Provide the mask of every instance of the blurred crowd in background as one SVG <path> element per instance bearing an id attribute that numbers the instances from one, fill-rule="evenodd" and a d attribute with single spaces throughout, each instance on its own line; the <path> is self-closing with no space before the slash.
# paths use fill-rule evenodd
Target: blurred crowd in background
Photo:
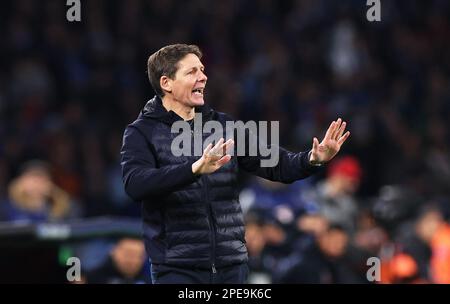
<path id="1" fill-rule="evenodd" d="M 22 221 L 38 222 L 112 215 L 140 217 L 140 206 L 129 199 L 123 190 L 119 154 L 124 127 L 135 119 L 146 102 L 154 95 L 146 74 L 146 63 L 149 55 L 166 44 L 190 43 L 200 45 L 208 78 L 206 101 L 216 110 L 229 113 L 236 119 L 280 121 L 280 144 L 294 151 L 311 149 L 313 136 L 321 137 L 331 121 L 339 117 L 345 119 L 352 134 L 338 157 L 317 176 L 286 186 L 242 174 L 240 183 L 241 201 L 247 221 L 247 242 L 250 260 L 250 283 L 367 283 L 367 259 L 374 256 L 382 259 L 381 281 L 385 283 L 450 283 L 450 2 L 444 0 L 422 1 L 382 1 L 381 22 L 368 22 L 366 1 L 288 0 L 191 1 L 97 0 L 82 1 L 81 22 L 67 22 L 65 1 L 1 1 L 0 8 L 0 182 L 0 220 L 9 222 Z M 144 267 L 145 255 L 136 240 L 128 240 L 113 246 L 134 251 L 127 266 L 112 266 L 122 255 L 113 248 L 103 267 L 117 269 Z M 103 276 L 89 274 L 85 279 L 97 283 Z"/>

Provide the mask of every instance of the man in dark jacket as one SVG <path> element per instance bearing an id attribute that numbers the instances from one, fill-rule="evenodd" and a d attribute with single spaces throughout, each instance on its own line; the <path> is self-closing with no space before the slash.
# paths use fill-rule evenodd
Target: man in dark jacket
<path id="1" fill-rule="evenodd" d="M 225 127 L 230 118 L 224 114 L 213 110 L 204 104 L 203 95 L 207 79 L 201 59 L 202 55 L 198 47 L 193 45 L 176 44 L 164 47 L 150 56 L 148 63 L 148 76 L 157 95 L 147 103 L 137 119 L 125 129 L 121 154 L 121 160 L 125 190 L 132 199 L 142 202 L 145 246 L 151 261 L 153 283 L 244 283 L 247 276 L 247 250 L 245 245 L 243 216 L 236 187 L 238 170 L 242 169 L 264 178 L 285 183 L 290 183 L 313 174 L 320 166 L 333 158 L 349 135 L 345 130 L 345 123 L 340 119 L 332 123 L 321 143 L 314 137 L 312 151 L 293 153 L 277 147 L 279 161 L 272 167 L 261 166 L 262 156 L 235 155 L 236 147 L 232 150 L 235 141 L 222 139 L 204 148 L 202 156 L 174 155 L 172 144 L 177 135 L 171 132 L 172 125 L 181 121 L 187 121 L 191 127 L 192 141 L 199 130 L 203 144 L 212 134 L 192 127 L 196 114 L 201 115 L 203 124 L 214 121 Z M 251 142 L 246 140 L 246 146 Z"/>

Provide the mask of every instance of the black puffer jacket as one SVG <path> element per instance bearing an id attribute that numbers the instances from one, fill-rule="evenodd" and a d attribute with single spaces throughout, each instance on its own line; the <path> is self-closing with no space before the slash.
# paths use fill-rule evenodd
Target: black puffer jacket
<path id="1" fill-rule="evenodd" d="M 288 183 L 309 176 L 317 169 L 309 165 L 306 152 L 295 154 L 280 148 L 278 165 L 272 168 L 260 168 L 260 159 L 257 155 L 253 157 L 233 156 L 230 162 L 212 174 L 196 176 L 192 173 L 192 165 L 200 156 L 187 156 L 175 157 L 171 152 L 172 139 L 179 135 L 171 133 L 171 125 L 182 118 L 176 114 L 165 110 L 159 97 L 155 97 L 147 103 L 137 120 L 128 126 L 125 131 L 121 153 L 121 160 L 125 190 L 134 200 L 143 202 L 144 235 L 147 251 L 153 263 L 208 269 L 247 262 L 243 216 L 238 199 L 237 186 L 237 173 L 239 168 L 271 180 Z M 228 118 L 225 114 L 213 111 L 206 105 L 195 110 L 202 112 L 203 124 L 209 120 L 217 120 L 224 126 Z M 204 141 L 210 134 L 203 134 Z"/>

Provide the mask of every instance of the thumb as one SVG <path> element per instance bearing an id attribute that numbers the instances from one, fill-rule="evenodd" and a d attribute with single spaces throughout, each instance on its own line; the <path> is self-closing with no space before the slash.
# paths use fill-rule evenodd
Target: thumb
<path id="1" fill-rule="evenodd" d="M 317 151 L 319 146 L 319 142 L 317 138 L 315 136 L 313 139 L 313 151 Z"/>

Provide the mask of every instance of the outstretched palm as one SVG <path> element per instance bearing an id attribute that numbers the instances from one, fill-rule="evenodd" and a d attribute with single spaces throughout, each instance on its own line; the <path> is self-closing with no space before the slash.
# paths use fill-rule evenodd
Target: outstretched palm
<path id="1" fill-rule="evenodd" d="M 313 163 L 324 163 L 330 161 L 339 151 L 342 145 L 350 135 L 350 132 L 348 131 L 344 134 L 346 122 L 342 122 L 341 117 L 337 121 L 333 121 L 330 125 L 327 131 L 323 140 L 319 143 L 318 139 L 314 136 L 313 143 L 313 147 L 311 152 L 310 161 Z"/>

